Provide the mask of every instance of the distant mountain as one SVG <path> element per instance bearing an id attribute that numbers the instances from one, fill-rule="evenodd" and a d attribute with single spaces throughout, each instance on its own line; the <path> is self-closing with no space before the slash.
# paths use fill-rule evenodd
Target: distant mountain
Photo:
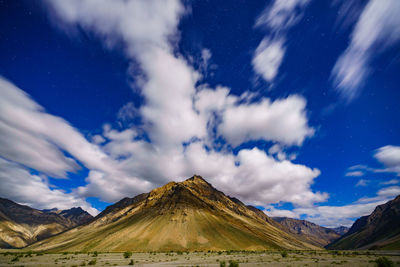
<path id="1" fill-rule="evenodd" d="M 370 215 L 361 217 L 356 221 L 345 235 L 328 246 L 331 249 L 375 249 L 400 250 L 400 195 L 395 198 L 395 199 L 376 207 L 375 209 Z"/>
<path id="2" fill-rule="evenodd" d="M 40 240 L 72 228 L 88 221 L 93 217 L 81 208 L 75 208 L 60 211 L 54 210 L 41 211 L 30 207 L 18 204 L 8 199 L 0 198 L 0 247 L 5 248 L 10 247 L 24 247 L 38 240 Z"/>
<path id="3" fill-rule="evenodd" d="M 273 217 L 274 220 L 282 225 L 285 230 L 295 235 L 299 239 L 303 241 L 320 247 L 324 247 L 333 241 L 339 238 L 341 236 L 335 230 L 328 228 L 323 227 L 308 221 L 284 217 Z"/>
<path id="4" fill-rule="evenodd" d="M 180 250 L 184 251 L 203 250 L 253 250 L 276 249 L 316 249 L 316 247 L 301 241 L 289 234 L 276 227 L 267 221 L 272 220 L 261 211 L 253 207 L 249 208 L 237 199 L 228 197 L 199 176 L 194 176 L 183 182 L 171 182 L 150 192 L 139 195 L 133 198 L 125 198 L 107 208 L 89 223 L 33 244 L 29 249 L 38 250 L 61 251 L 86 251 L 90 250 L 107 251 L 161 251 Z"/>
<path id="5" fill-rule="evenodd" d="M 333 230 L 341 236 L 345 234 L 349 231 L 350 228 L 344 226 L 340 226 L 340 227 L 333 228 L 329 228 Z"/>
<path id="6" fill-rule="evenodd" d="M 76 225 L 80 225 L 86 223 L 92 219 L 94 217 L 80 207 L 73 207 L 73 208 L 66 210 L 59 210 L 55 208 L 48 210 L 41 210 L 44 212 L 57 214 L 65 218 L 70 221 L 74 224 Z"/>

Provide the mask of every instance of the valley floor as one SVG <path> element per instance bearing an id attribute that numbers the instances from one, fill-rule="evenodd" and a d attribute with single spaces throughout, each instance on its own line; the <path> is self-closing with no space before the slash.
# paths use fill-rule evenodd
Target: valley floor
<path id="1" fill-rule="evenodd" d="M 229 261 L 235 261 L 241 266 L 319 266 L 331 266 L 335 265 L 344 266 L 377 266 L 375 261 L 382 256 L 393 262 L 394 266 L 400 266 L 400 251 L 393 252 L 385 251 L 307 251 L 288 251 L 287 254 L 280 252 L 258 252 L 254 253 L 248 252 L 220 252 L 162 253 L 134 253 L 131 255 L 124 255 L 124 253 L 99 253 L 96 255 L 93 253 L 80 253 L 46 254 L 0 250 L 0 266 L 63 266 L 67 267 L 90 266 L 129 266 L 133 264 L 136 266 L 219 266 L 221 262 L 226 262 L 226 266 L 229 266 Z"/>

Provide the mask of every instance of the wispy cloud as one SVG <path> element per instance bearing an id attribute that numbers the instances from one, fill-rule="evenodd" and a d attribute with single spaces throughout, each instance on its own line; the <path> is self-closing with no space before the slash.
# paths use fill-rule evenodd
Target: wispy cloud
<path id="1" fill-rule="evenodd" d="M 367 186 L 369 182 L 370 181 L 363 179 L 361 179 L 357 182 L 356 187 L 361 187 L 359 186 L 363 187 Z"/>
<path id="2" fill-rule="evenodd" d="M 400 180 L 396 179 L 391 179 L 391 180 L 384 182 L 380 183 L 383 185 L 392 185 L 400 183 Z"/>
<path id="3" fill-rule="evenodd" d="M 271 4 L 269 4 L 256 20 L 255 27 L 266 29 L 269 33 L 265 36 L 256 49 L 252 60 L 252 64 L 255 72 L 263 77 L 268 82 L 272 83 L 277 75 L 286 51 L 286 47 L 285 47 L 287 31 L 296 24 L 297 24 L 302 17 L 304 8 L 308 5 L 309 0 L 300 0 L 282 1 L 276 0 Z"/>
<path id="4" fill-rule="evenodd" d="M 364 175 L 364 172 L 360 171 L 351 171 L 349 172 L 348 172 L 344 175 L 346 176 L 355 177 L 359 177 Z"/>
<path id="5" fill-rule="evenodd" d="M 373 69 L 371 66 L 372 61 L 377 54 L 381 53 L 400 40 L 400 31 L 398 25 L 400 25 L 400 18 L 398 15 L 400 11 L 400 2 L 396 0 L 371 0 L 365 7 L 356 24 L 350 38 L 350 42 L 347 48 L 338 59 L 332 71 L 332 76 L 336 90 L 345 101 L 349 102 L 359 95 L 360 89 Z"/>

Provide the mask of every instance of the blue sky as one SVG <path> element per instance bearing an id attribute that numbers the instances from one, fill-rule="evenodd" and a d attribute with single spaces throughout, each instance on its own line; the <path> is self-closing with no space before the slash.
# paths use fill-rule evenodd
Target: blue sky
<path id="1" fill-rule="evenodd" d="M 339 1 L 294 0 L 290 1 L 50 1 L 17 1 L 0 1 L 0 195 L 37 208 L 65 208 L 80 206 L 95 214 L 119 199 L 145 192 L 172 180 L 181 181 L 196 173 L 201 175 L 219 189 L 248 203 L 264 208 L 268 215 L 302 218 L 327 226 L 350 225 L 355 218 L 370 213 L 374 207 L 400 194 L 400 104 L 400 42 L 399 2 L 395 0 Z"/>

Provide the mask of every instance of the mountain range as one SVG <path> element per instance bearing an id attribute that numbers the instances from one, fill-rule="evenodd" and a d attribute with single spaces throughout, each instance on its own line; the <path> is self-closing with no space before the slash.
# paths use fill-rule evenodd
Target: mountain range
<path id="1" fill-rule="evenodd" d="M 131 198 L 125 198 L 108 207 L 94 218 L 80 207 L 67 210 L 50 209 L 46 210 L 39 210 L 18 204 L 10 200 L 0 198 L 0 248 L 22 248 L 59 252 L 64 251 L 169 251 L 218 250 L 319 249 L 325 247 L 332 249 L 400 249 L 400 196 L 389 202 L 379 206 L 368 216 L 364 216 L 357 220 L 350 229 L 343 226 L 332 229 L 320 226 L 308 221 L 283 217 L 270 217 L 254 206 L 246 205 L 237 198 L 231 197 L 216 189 L 201 177 L 196 175 L 182 182 L 171 182 L 148 193 L 144 193 Z"/>
<path id="2" fill-rule="evenodd" d="M 328 246 L 331 249 L 375 249 L 396 250 L 400 250 L 400 195 L 395 198 L 395 199 L 376 207 L 374 211 L 369 216 L 364 216 L 355 221 L 355 222 L 346 234 Z"/>
<path id="3" fill-rule="evenodd" d="M 285 231 L 293 234 L 299 239 L 303 241 L 320 247 L 324 247 L 340 237 L 340 235 L 337 230 L 323 227 L 315 224 L 309 221 L 283 217 L 273 217 L 274 220 L 281 224 Z"/>
<path id="4" fill-rule="evenodd" d="M 74 208 L 67 210 L 58 210 L 54 209 L 50 210 L 39 210 L 23 205 L 18 204 L 8 199 L 0 198 L 0 247 L 5 248 L 19 248 L 24 247 L 32 243 L 67 230 L 92 220 L 92 216 L 81 208 Z"/>
<path id="5" fill-rule="evenodd" d="M 199 176 L 194 176 L 182 182 L 171 182 L 148 193 L 142 194 L 132 198 L 125 198 L 115 204 L 108 207 L 90 222 L 50 238 L 35 243 L 29 248 L 35 250 L 64 251 L 123 251 L 127 250 L 136 251 L 165 251 L 222 250 L 250 250 L 281 249 L 320 249 L 315 246 L 300 240 L 280 228 L 277 223 L 256 208 L 247 206 L 237 199 L 228 197 Z"/>

